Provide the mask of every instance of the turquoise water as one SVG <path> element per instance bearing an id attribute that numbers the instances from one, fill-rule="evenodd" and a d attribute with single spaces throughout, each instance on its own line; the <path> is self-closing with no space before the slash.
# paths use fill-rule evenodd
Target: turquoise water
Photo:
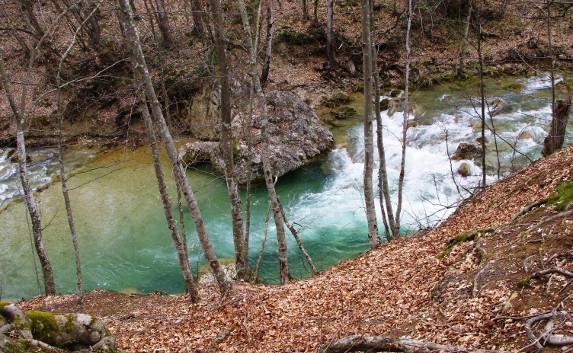
<path id="1" fill-rule="evenodd" d="M 117 290 L 134 289 L 144 292 L 159 290 L 171 293 L 184 291 L 176 255 L 165 222 L 148 148 L 144 147 L 134 151 L 122 149 L 100 153 L 88 150 L 70 151 L 70 167 L 77 175 L 70 180 L 72 206 L 77 224 L 85 285 L 87 289 L 100 288 Z M 336 132 L 338 147 L 310 165 L 280 178 L 277 190 L 291 222 L 296 223 L 306 248 L 321 270 L 368 249 L 362 193 L 363 146 L 361 122 L 357 122 Z M 409 129 L 404 204 L 404 231 L 435 225 L 455 209 L 443 207 L 457 204 L 460 199 L 452 179 L 446 148 L 452 153 L 459 142 L 474 142 L 479 132 L 472 111 L 469 90 L 474 91 L 472 86 L 443 85 L 414 93 L 419 126 Z M 8 173 L 0 175 L 0 201 L 6 201 L 0 213 L 0 297 L 14 299 L 39 295 L 42 286 L 38 286 L 24 203 L 20 201 L 7 201 L 17 193 L 15 175 Z M 488 81 L 489 92 L 506 100 L 508 108 L 494 118 L 500 133 L 531 158 L 537 158 L 550 117 L 547 81 L 539 78 Z M 45 230 L 44 235 L 48 253 L 52 261 L 58 292 L 73 292 L 75 285 L 75 270 L 71 245 L 59 183 L 54 183 L 38 195 Z M 188 171 L 211 239 L 219 258 L 233 258 L 229 203 L 224 181 L 208 169 Z M 391 115 L 383 112 L 390 183 L 395 190 L 399 164 L 401 113 Z M 264 185 L 254 187 L 250 261 L 254 266 L 263 234 L 263 222 L 268 206 Z M 260 276 L 263 282 L 276 284 L 278 275 L 277 250 L 273 221 L 271 220 Z M 289 234 L 289 268 L 296 279 L 311 273 Z M 186 214 L 191 263 L 196 270 L 203 262 L 190 217 Z M 470 177 L 453 176 L 458 183 L 467 187 L 476 186 L 482 169 L 472 161 L 454 161 L 454 170 L 463 162 L 470 163 Z M 49 182 L 54 168 L 49 159 L 33 170 L 36 185 Z M 512 160 L 516 166 L 523 166 L 527 161 L 513 155 L 512 150 L 500 143 L 503 172 L 507 171 Z M 508 83 L 521 83 L 522 88 L 509 92 L 499 87 Z M 14 167 L 0 154 L 0 171 Z M 490 169 L 488 182 L 496 181 L 495 171 Z M 444 143 L 444 130 L 448 130 L 449 144 Z M 495 159 L 490 152 L 488 164 L 495 165 Z M 524 130 L 530 131 L 526 138 L 518 138 Z M 492 151 L 492 139 L 489 133 L 488 151 Z M 172 176 L 165 162 L 170 181 Z"/>

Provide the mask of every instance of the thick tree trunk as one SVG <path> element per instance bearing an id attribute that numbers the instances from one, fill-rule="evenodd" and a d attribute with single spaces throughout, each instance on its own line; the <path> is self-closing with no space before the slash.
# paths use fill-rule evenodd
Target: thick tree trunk
<path id="1" fill-rule="evenodd" d="M 335 54 L 335 46 L 334 39 L 333 26 L 334 8 L 335 0 L 327 0 L 327 40 L 326 51 L 329 69 L 334 69 L 336 65 Z"/>
<path id="2" fill-rule="evenodd" d="M 571 96 L 566 100 L 557 100 L 555 106 L 555 112 L 551 123 L 551 127 L 548 135 L 544 141 L 543 156 L 547 157 L 563 147 L 565 135 L 570 113 L 571 103 Z"/>
<path id="3" fill-rule="evenodd" d="M 272 0 L 267 0 L 267 25 L 266 40 L 265 55 L 264 55 L 262 72 L 260 80 L 261 86 L 265 86 L 269 76 L 271 57 L 272 53 L 273 29 L 273 9 Z"/>
<path id="4" fill-rule="evenodd" d="M 290 277 L 288 266 L 288 257 L 284 225 L 284 220 L 274 183 L 270 164 L 266 152 L 262 154 L 263 171 L 271 208 L 273 213 L 277 234 L 277 239 L 279 250 L 279 271 L 281 284 L 285 284 L 289 281 Z M 268 137 L 266 133 L 266 127 L 268 115 L 265 96 L 257 73 L 256 36 L 254 38 L 246 11 L 246 7 L 243 0 L 238 1 L 244 28 L 249 38 L 248 45 L 251 56 L 250 70 L 255 93 L 258 99 L 262 116 L 262 137 L 264 142 L 263 151 L 269 151 L 268 142 Z M 272 6 L 268 15 L 271 19 L 272 25 Z M 267 2 L 272 4 L 272 0 Z"/>
<path id="5" fill-rule="evenodd" d="M 233 152 L 233 139 L 231 125 L 232 123 L 229 78 L 225 49 L 224 26 L 223 16 L 219 4 L 219 0 L 209 0 L 210 7 L 213 15 L 215 32 L 215 47 L 217 58 L 217 75 L 219 79 L 221 103 L 221 132 L 220 147 L 222 150 L 225 162 L 225 173 L 227 186 L 231 205 L 232 223 L 237 273 L 239 279 L 248 280 L 249 274 L 247 257 L 243 227 L 241 199 L 235 175 Z"/>
<path id="6" fill-rule="evenodd" d="M 156 16 L 157 23 L 162 36 L 162 45 L 167 48 L 171 47 L 173 43 L 168 17 L 165 6 L 164 0 L 155 0 Z"/>
<path id="7" fill-rule="evenodd" d="M 138 72 L 143 79 L 143 83 L 146 97 L 150 102 L 152 114 L 155 122 L 158 126 L 174 171 L 176 181 L 181 188 L 184 197 L 187 202 L 192 217 L 195 224 L 199 240 L 204 253 L 205 258 L 209 264 L 218 283 L 221 292 L 225 293 L 230 289 L 231 285 L 227 280 L 214 251 L 192 189 L 179 159 L 176 147 L 168 127 L 163 116 L 161 108 L 151 80 L 143 52 L 141 47 L 137 30 L 134 26 L 133 21 L 133 17 L 128 0 L 118 0 L 122 14 L 122 19 L 126 31 L 127 39 L 130 43 L 134 70 Z"/>
<path id="8" fill-rule="evenodd" d="M 193 22 L 193 30 L 200 35 L 204 35 L 203 13 L 200 2 L 199 0 L 191 0 L 191 6 Z"/>
<path id="9" fill-rule="evenodd" d="M 26 160 L 27 159 L 24 132 L 24 128 L 25 118 L 24 113 L 16 104 L 12 92 L 4 65 L 4 60 L 0 56 L 0 81 L 3 87 L 14 117 L 16 128 L 16 136 L 19 174 L 21 183 L 25 198 L 25 202 L 31 220 L 34 244 L 42 268 L 44 285 L 44 291 L 46 295 L 55 295 L 56 293 L 52 267 L 47 254 L 43 240 L 41 221 L 40 214 L 36 204 L 32 188 L 29 182 Z"/>
<path id="10" fill-rule="evenodd" d="M 372 51 L 371 32 L 371 5 L 369 0 L 362 0 L 362 39 L 363 61 L 364 89 L 364 169 L 363 177 L 366 216 L 368 225 L 368 237 L 372 250 L 380 245 L 374 199 L 373 184 L 372 180 L 373 174 L 373 147 L 372 124 L 372 60 L 371 55 Z"/>
<path id="11" fill-rule="evenodd" d="M 164 175 L 161 164 L 159 151 L 152 121 L 145 98 L 145 93 L 140 94 L 140 109 L 144 120 L 151 149 L 152 158 L 159 191 L 163 206 L 166 220 L 176 249 L 180 267 L 183 275 L 186 291 L 189 295 L 192 302 L 199 302 L 199 296 L 191 271 L 188 260 L 187 252 L 182 238 L 179 233 L 175 219 L 172 212 L 171 204 Z"/>
<path id="12" fill-rule="evenodd" d="M 398 187 L 397 204 L 395 220 L 395 227 L 392 232 L 395 237 L 399 236 L 400 233 L 403 192 L 404 181 L 405 177 L 405 168 L 406 154 L 407 138 L 408 120 L 410 107 L 409 96 L 409 86 L 410 64 L 411 57 L 410 38 L 412 14 L 412 0 L 408 0 L 408 13 L 406 39 L 406 66 L 405 70 L 404 109 L 402 136 L 402 142 L 400 172 L 398 182 Z"/>

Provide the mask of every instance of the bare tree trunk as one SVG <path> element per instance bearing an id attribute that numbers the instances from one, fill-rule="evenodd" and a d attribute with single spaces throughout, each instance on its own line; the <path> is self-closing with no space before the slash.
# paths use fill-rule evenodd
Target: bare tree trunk
<path id="1" fill-rule="evenodd" d="M 138 72 L 142 76 L 146 96 L 151 104 L 151 111 L 156 123 L 159 127 L 160 133 L 163 140 L 174 171 L 176 181 L 180 186 L 195 224 L 199 240 L 206 258 L 218 283 L 221 292 L 225 293 L 230 289 L 231 285 L 226 279 L 208 236 L 207 231 L 193 192 L 178 156 L 177 150 L 168 127 L 163 116 L 161 108 L 151 80 L 143 52 L 141 47 L 137 30 L 134 26 L 133 21 L 133 15 L 128 0 L 118 0 L 122 15 L 127 37 L 131 47 L 134 70 Z"/>
<path id="2" fill-rule="evenodd" d="M 408 120 L 410 107 L 409 96 L 409 83 L 410 67 L 411 55 L 410 38 L 412 14 L 412 0 L 408 0 L 408 13 L 406 39 L 406 66 L 405 70 L 404 111 L 403 119 L 402 140 L 402 149 L 401 151 L 402 155 L 400 167 L 400 172 L 398 182 L 398 189 L 395 228 L 393 231 L 393 236 L 399 236 L 400 232 L 401 222 L 400 223 L 402 208 L 403 188 L 404 184 L 407 138 Z"/>
<path id="3" fill-rule="evenodd" d="M 162 36 L 162 45 L 167 48 L 171 47 L 173 43 L 171 36 L 171 32 L 170 28 L 167 14 L 165 6 L 164 0 L 155 0 L 156 15 L 156 19 Z"/>
<path id="4" fill-rule="evenodd" d="M 318 23 L 318 8 L 319 0 L 314 0 L 313 13 L 314 22 L 317 23 Z"/>
<path id="5" fill-rule="evenodd" d="M 24 132 L 25 115 L 23 110 L 17 106 L 10 86 L 9 81 L 4 65 L 4 60 L 0 56 L 0 80 L 13 113 L 14 118 L 16 125 L 16 135 L 19 175 L 25 198 L 25 201 L 32 224 L 32 229 L 35 248 L 42 267 L 45 295 L 55 295 L 56 293 L 53 271 L 44 245 L 42 231 L 41 220 L 39 211 L 35 202 L 34 194 L 29 182 L 26 160 L 27 159 Z"/>
<path id="6" fill-rule="evenodd" d="M 84 294 L 82 277 L 80 253 L 76 228 L 71 205 L 65 171 L 64 158 L 63 135 L 64 108 L 63 106 L 61 94 L 61 73 L 63 65 L 66 59 L 74 45 L 78 33 L 82 26 L 76 31 L 70 44 L 60 60 L 57 73 L 57 103 L 58 125 L 58 152 L 59 171 L 62 190 L 70 234 L 74 253 L 76 268 L 76 288 L 81 300 Z"/>
<path id="7" fill-rule="evenodd" d="M 235 176 L 235 171 L 233 153 L 233 139 L 231 126 L 232 125 L 229 78 L 225 49 L 224 26 L 222 11 L 219 5 L 219 0 L 209 0 L 210 8 L 213 14 L 215 33 L 215 47 L 217 58 L 217 65 L 221 96 L 221 134 L 220 145 L 223 152 L 225 163 L 225 172 L 228 191 L 231 205 L 231 209 L 237 274 L 239 279 L 249 280 L 248 265 L 243 228 L 241 199 Z"/>
<path id="8" fill-rule="evenodd" d="M 258 79 L 256 67 L 258 44 L 260 32 L 260 22 L 262 10 L 262 0 L 258 4 L 257 15 L 255 19 L 255 31 L 253 34 L 249 22 L 248 15 L 244 1 L 238 1 L 239 8 L 245 32 L 248 34 L 247 43 L 247 47 L 249 51 L 249 64 L 251 68 L 250 77 L 248 112 L 248 122 L 245 128 L 245 134 L 247 141 L 247 150 L 249 154 L 253 152 L 253 137 L 251 131 L 254 119 L 255 80 Z M 249 175 L 246 186 L 245 235 L 245 250 L 248 259 L 251 220 L 251 200 L 252 196 L 251 187 L 251 166 L 252 162 L 249 158 L 248 165 Z"/>
<path id="9" fill-rule="evenodd" d="M 203 13 L 201 9 L 201 5 L 199 0 L 191 0 L 191 6 L 193 22 L 193 31 L 194 31 L 200 35 L 204 35 Z"/>
<path id="10" fill-rule="evenodd" d="M 179 233 L 172 211 L 171 204 L 163 171 L 161 165 L 160 156 L 152 120 L 149 112 L 145 98 L 145 94 L 142 92 L 139 97 L 140 101 L 140 108 L 145 124 L 150 144 L 153 162 L 157 183 L 163 206 L 168 227 L 177 252 L 180 267 L 183 275 L 186 291 L 189 295 L 191 301 L 195 303 L 199 301 L 199 296 L 189 264 L 186 248 Z"/>
<path id="11" fill-rule="evenodd" d="M 543 156 L 546 157 L 552 154 L 563 147 L 565 135 L 570 113 L 571 103 L 571 96 L 566 100 L 556 100 L 555 110 L 551 124 L 550 132 L 544 141 Z"/>
<path id="12" fill-rule="evenodd" d="M 482 151 L 481 161 L 482 163 L 482 174 L 481 187 L 485 188 L 487 183 L 486 178 L 487 174 L 486 159 L 486 143 L 485 132 L 486 118 L 485 116 L 486 112 L 485 89 L 484 84 L 483 61 L 482 38 L 482 30 L 481 17 L 480 6 L 481 5 L 477 4 L 477 13 L 478 25 L 477 23 L 478 31 L 478 43 L 477 47 L 479 63 L 480 90 L 481 108 L 481 142 L 480 140 Z"/>
<path id="13" fill-rule="evenodd" d="M 272 6 L 273 0 L 267 0 L 267 25 L 266 40 L 265 55 L 264 55 L 262 72 L 260 80 L 261 86 L 264 87 L 268 80 L 269 73 L 270 69 L 270 64 L 272 52 L 273 24 L 274 21 L 273 16 L 273 11 Z"/>
<path id="14" fill-rule="evenodd" d="M 378 181 L 380 205 L 387 239 L 390 240 L 400 234 L 393 234 L 394 230 L 396 227 L 389 187 L 387 172 L 385 153 L 383 134 L 383 125 L 381 113 L 379 71 L 377 61 L 377 53 L 374 45 L 372 45 L 372 62 L 374 82 L 375 105 L 377 142 L 377 148 L 379 156 L 379 172 Z M 373 31 L 374 25 L 374 21 L 371 22 L 371 32 Z"/>
<path id="15" fill-rule="evenodd" d="M 364 89 L 364 172 L 363 176 L 366 217 L 368 225 L 368 238 L 372 249 L 378 247 L 380 242 L 376 217 L 372 179 L 373 175 L 373 147 L 372 124 L 372 60 L 371 55 L 372 51 L 371 32 L 371 6 L 369 0 L 362 0 L 362 39 L 363 61 Z"/>
<path id="16" fill-rule="evenodd" d="M 37 38 L 41 38 L 44 34 L 44 31 L 42 27 L 39 23 L 35 15 L 34 10 L 34 5 L 32 0 L 21 0 L 20 3 L 21 10 L 24 16 L 24 18 L 30 28 L 31 27 L 35 32 L 34 34 Z"/>
<path id="17" fill-rule="evenodd" d="M 468 11 L 465 23 L 463 38 L 461 43 L 460 50 L 458 56 L 458 64 L 456 74 L 458 77 L 462 77 L 464 74 L 464 59 L 465 51 L 468 45 L 468 41 L 470 25 L 471 20 L 472 8 L 472 1 L 468 0 Z"/>
<path id="18" fill-rule="evenodd" d="M 305 21 L 309 19 L 308 10 L 308 5 L 307 0 L 302 0 L 302 6 L 303 20 L 305 20 Z"/>
<path id="19" fill-rule="evenodd" d="M 551 22 L 550 23 L 551 17 L 551 5 L 553 2 L 553 0 L 546 0 L 547 9 L 546 18 L 548 45 L 550 65 L 550 72 L 552 95 L 552 113 L 555 117 L 555 109 L 556 109 L 555 105 L 556 101 L 555 90 L 555 61 L 553 51 L 552 35 Z"/>
<path id="20" fill-rule="evenodd" d="M 270 206 L 273 212 L 274 219 L 277 233 L 277 239 L 279 250 L 279 271 L 281 284 L 287 284 L 290 278 L 290 274 L 288 268 L 288 256 L 284 226 L 284 220 L 276 191 L 270 164 L 268 159 L 267 152 L 269 150 L 268 141 L 266 130 L 268 115 L 265 96 L 257 72 L 257 66 L 256 62 L 257 56 L 256 44 L 249 21 L 245 5 L 243 0 L 238 1 L 244 28 L 249 38 L 248 45 L 251 54 L 250 73 L 253 80 L 255 94 L 257 96 L 262 114 L 262 138 L 264 142 L 262 150 L 262 156 L 263 172 L 269 198 Z M 269 14 L 272 24 L 272 7 Z M 267 2 L 272 4 L 272 1 Z"/>
<path id="21" fill-rule="evenodd" d="M 155 31 L 154 18 L 155 9 L 152 2 L 148 0 L 143 0 L 147 15 L 147 16 L 152 34 L 154 39 L 157 41 L 157 36 Z M 121 21 L 119 25 L 122 25 Z"/>
<path id="22" fill-rule="evenodd" d="M 334 6 L 335 0 L 327 0 L 327 40 L 326 51 L 329 69 L 334 69 L 336 65 L 335 54 L 335 49 L 333 28 Z"/>

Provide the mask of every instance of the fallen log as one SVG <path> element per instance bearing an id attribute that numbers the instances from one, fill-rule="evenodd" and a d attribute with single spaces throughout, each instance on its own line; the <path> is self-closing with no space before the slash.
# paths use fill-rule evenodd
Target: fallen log
<path id="1" fill-rule="evenodd" d="M 417 352 L 431 352 L 438 351 L 442 352 L 473 353 L 500 353 L 500 351 L 495 351 L 475 349 L 468 349 L 461 347 L 444 345 L 426 341 L 407 338 L 393 338 L 382 336 L 365 336 L 355 335 L 342 338 L 318 349 L 316 353 L 335 353 L 358 352 L 362 351 L 367 352 L 373 351 L 377 352 L 381 351 L 386 352 L 406 352 L 410 353 Z"/>

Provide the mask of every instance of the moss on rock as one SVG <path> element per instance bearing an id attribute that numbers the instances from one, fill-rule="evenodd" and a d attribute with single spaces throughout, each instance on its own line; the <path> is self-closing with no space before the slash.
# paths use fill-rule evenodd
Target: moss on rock
<path id="1" fill-rule="evenodd" d="M 51 313 L 39 311 L 27 311 L 26 316 L 30 319 L 31 323 L 31 329 L 33 337 L 38 340 L 42 341 L 51 345 L 56 345 L 57 341 L 57 337 L 59 333 L 59 327 L 55 315 Z"/>
<path id="2" fill-rule="evenodd" d="M 557 211 L 564 211 L 569 205 L 573 199 L 573 180 L 571 181 L 567 181 L 560 184 L 557 188 L 556 193 L 549 197 L 546 204 L 549 206 L 554 204 Z"/>

